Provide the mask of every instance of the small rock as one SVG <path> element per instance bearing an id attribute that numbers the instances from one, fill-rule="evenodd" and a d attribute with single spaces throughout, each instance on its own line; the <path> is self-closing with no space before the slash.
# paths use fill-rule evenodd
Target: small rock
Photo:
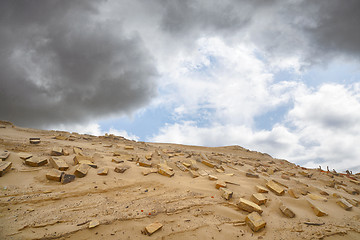
<path id="1" fill-rule="evenodd" d="M 91 229 L 96 227 L 100 225 L 100 222 L 97 220 L 92 220 L 89 224 L 89 229 Z"/>
<path id="2" fill-rule="evenodd" d="M 299 197 L 295 190 L 293 189 L 289 189 L 288 192 L 289 195 L 294 198 L 298 199 Z"/>
<path id="3" fill-rule="evenodd" d="M 120 166 L 115 167 L 114 171 L 118 173 L 123 173 L 130 168 L 130 166 L 124 165 Z"/>
<path id="4" fill-rule="evenodd" d="M 153 168 L 149 169 L 146 169 L 142 171 L 142 173 L 144 176 L 148 175 L 152 173 L 156 173 L 159 171 L 157 169 Z"/>
<path id="5" fill-rule="evenodd" d="M 171 177 L 175 174 L 172 170 L 172 169 L 167 166 L 168 165 L 163 164 L 159 164 L 157 165 L 158 171 L 158 173 L 164 176 Z"/>

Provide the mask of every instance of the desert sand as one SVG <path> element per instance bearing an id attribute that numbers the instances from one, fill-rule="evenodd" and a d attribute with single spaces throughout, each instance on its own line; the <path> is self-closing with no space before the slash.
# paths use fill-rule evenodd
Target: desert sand
<path id="1" fill-rule="evenodd" d="M 73 133 L 22 128 L 5 121 L 0 121 L 0 161 L 2 168 L 0 182 L 0 239 L 360 239 L 360 175 L 354 173 L 342 174 L 315 169 L 306 169 L 284 160 L 274 158 L 267 154 L 249 150 L 238 146 L 217 147 L 213 148 L 183 145 L 136 142 L 115 135 L 93 136 Z M 65 168 L 60 167 L 61 160 Z"/>

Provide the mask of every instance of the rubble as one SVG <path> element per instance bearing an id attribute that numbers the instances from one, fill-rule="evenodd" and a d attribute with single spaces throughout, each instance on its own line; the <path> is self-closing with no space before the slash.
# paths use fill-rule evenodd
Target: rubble
<path id="1" fill-rule="evenodd" d="M 253 212 L 246 216 L 245 220 L 248 225 L 252 230 L 252 231 L 256 232 L 260 230 L 266 226 L 266 223 L 259 214 L 260 213 L 254 212 Z"/>
<path id="2" fill-rule="evenodd" d="M 170 177 L 171 177 L 175 174 L 167 165 L 163 164 L 159 164 L 157 165 L 158 171 L 158 173 L 165 176 Z"/>
<path id="3" fill-rule="evenodd" d="M 64 150 L 60 147 L 54 147 L 51 152 L 50 155 L 53 156 L 60 156 L 64 155 Z"/>
<path id="4" fill-rule="evenodd" d="M 0 177 L 1 177 L 11 169 L 12 163 L 13 162 L 0 162 Z"/>
<path id="5" fill-rule="evenodd" d="M 352 209 L 352 204 L 351 204 L 346 200 L 342 198 L 340 198 L 336 203 L 341 207 L 346 210 L 348 211 Z"/>
<path id="6" fill-rule="evenodd" d="M 256 212 L 260 214 L 263 212 L 263 211 L 260 206 L 255 203 L 250 201 L 243 198 L 240 198 L 239 203 L 238 201 L 237 206 L 241 209 L 251 213 L 252 212 Z"/>
<path id="7" fill-rule="evenodd" d="M 138 161 L 139 166 L 148 167 L 152 167 L 152 162 L 142 158 L 141 157 Z"/>
<path id="8" fill-rule="evenodd" d="M 81 161 L 87 161 L 94 162 L 94 159 L 90 156 L 89 156 L 78 155 L 74 156 L 73 160 L 75 165 L 79 164 Z"/>
<path id="9" fill-rule="evenodd" d="M 198 170 L 199 168 L 196 161 L 192 159 L 190 159 L 190 169 L 194 170 Z"/>
<path id="10" fill-rule="evenodd" d="M 257 192 L 262 193 L 268 193 L 268 190 L 266 188 L 259 185 L 256 185 L 256 188 Z"/>
<path id="11" fill-rule="evenodd" d="M 75 175 L 71 174 L 64 173 L 61 177 L 61 183 L 64 184 L 69 183 L 75 180 Z"/>
<path id="12" fill-rule="evenodd" d="M 259 178 L 259 175 L 257 174 L 252 173 L 248 172 L 246 174 L 247 177 L 254 178 Z"/>
<path id="13" fill-rule="evenodd" d="M 288 192 L 289 195 L 294 198 L 298 199 L 299 197 L 295 190 L 293 189 L 289 189 Z"/>
<path id="14" fill-rule="evenodd" d="M 144 176 L 148 175 L 152 173 L 156 173 L 159 171 L 157 169 L 153 168 L 149 169 L 146 169 L 142 171 L 142 173 Z"/>
<path id="15" fill-rule="evenodd" d="M 316 216 L 320 217 L 322 216 L 326 216 L 329 215 L 317 206 L 316 205 L 315 203 L 308 199 L 309 200 L 307 200 L 310 206 L 313 210 Z"/>
<path id="16" fill-rule="evenodd" d="M 196 171 L 192 170 L 189 170 L 190 175 L 192 178 L 196 178 L 200 176 L 199 175 Z"/>
<path id="17" fill-rule="evenodd" d="M 114 170 L 115 172 L 119 173 L 123 173 L 130 168 L 130 166 L 124 165 L 120 166 L 116 166 Z"/>
<path id="18" fill-rule="evenodd" d="M 0 158 L 3 162 L 4 161 L 10 156 L 10 152 L 9 152 L 5 150 L 1 152 L 0 153 Z"/>
<path id="19" fill-rule="evenodd" d="M 176 161 L 175 164 L 180 170 L 184 172 L 188 171 L 188 170 L 180 161 Z"/>
<path id="20" fill-rule="evenodd" d="M 323 201 L 326 202 L 327 200 L 327 198 L 314 194 L 308 194 L 307 196 L 313 200 Z"/>
<path id="21" fill-rule="evenodd" d="M 32 154 L 25 153 L 21 153 L 19 154 L 18 154 L 20 158 L 20 159 L 24 160 L 28 159 L 32 157 Z"/>
<path id="22" fill-rule="evenodd" d="M 214 168 L 215 167 L 215 163 L 211 162 L 204 153 L 201 153 L 200 155 L 202 159 L 201 162 L 202 163 L 207 166 L 211 168 Z"/>
<path id="23" fill-rule="evenodd" d="M 83 156 L 83 153 L 82 148 L 78 147 L 73 147 L 73 151 L 76 155 L 80 155 Z"/>
<path id="24" fill-rule="evenodd" d="M 216 183 L 215 188 L 216 186 L 216 190 L 217 189 L 221 188 L 219 187 L 226 188 L 226 186 L 227 186 L 225 181 L 221 180 L 218 180 Z"/>
<path id="25" fill-rule="evenodd" d="M 218 180 L 218 178 L 217 177 L 212 175 L 208 175 L 209 179 L 210 180 L 215 181 L 213 180 Z"/>
<path id="26" fill-rule="evenodd" d="M 126 150 L 134 150 L 134 147 L 130 145 L 127 145 L 123 148 Z"/>

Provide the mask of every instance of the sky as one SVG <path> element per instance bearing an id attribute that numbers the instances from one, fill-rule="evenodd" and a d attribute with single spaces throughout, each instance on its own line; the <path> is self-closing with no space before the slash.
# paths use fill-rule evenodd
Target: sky
<path id="1" fill-rule="evenodd" d="M 351 170 L 360 173 L 360 13 L 360 0 L 260 0 L 256 1 L 234 0 L 219 1 L 215 0 L 150 0 L 146 1 L 134 0 L 36 0 L 1 0 L 0 8 L 0 119 L 10 121 L 19 126 L 44 129 L 55 129 L 97 135 L 111 133 L 139 141 L 162 142 L 207 146 L 239 145 L 248 149 L 263 152 L 308 168 L 327 167 L 338 171 Z"/>

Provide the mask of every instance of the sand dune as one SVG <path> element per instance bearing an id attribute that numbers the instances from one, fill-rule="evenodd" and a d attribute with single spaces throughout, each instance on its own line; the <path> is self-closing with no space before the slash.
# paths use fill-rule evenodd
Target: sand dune
<path id="1" fill-rule="evenodd" d="M 304 169 L 287 161 L 273 158 L 269 155 L 234 146 L 212 148 L 171 144 L 148 143 L 131 141 L 118 136 L 108 135 L 98 137 L 73 133 L 20 128 L 3 121 L 0 125 L 0 156 L 3 156 L 0 184 L 0 239 L 7 239 L 325 239 L 360 239 L 360 174 L 341 174 L 313 169 Z M 64 161 L 68 168 L 65 172 L 55 170 L 60 161 Z"/>

